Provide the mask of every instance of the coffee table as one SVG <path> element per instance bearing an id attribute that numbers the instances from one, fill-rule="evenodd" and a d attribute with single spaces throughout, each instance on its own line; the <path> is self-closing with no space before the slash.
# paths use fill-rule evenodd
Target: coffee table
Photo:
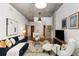
<path id="1" fill-rule="evenodd" d="M 44 44 L 42 48 L 43 48 L 43 52 L 45 52 L 49 53 L 50 56 L 52 49 L 52 44 L 48 43 L 47 43 L 45 44 Z"/>

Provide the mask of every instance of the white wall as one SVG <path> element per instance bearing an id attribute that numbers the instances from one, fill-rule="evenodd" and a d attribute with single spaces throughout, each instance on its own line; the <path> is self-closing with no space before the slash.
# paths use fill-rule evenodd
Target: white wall
<path id="1" fill-rule="evenodd" d="M 61 23 L 63 18 L 64 18 L 74 13 L 79 12 L 79 3 L 66 3 L 62 5 L 54 14 L 55 25 L 55 29 L 62 29 L 61 26 L 62 28 L 62 23 Z M 67 29 L 69 30 L 65 30 L 65 39 L 67 42 L 69 38 L 74 38 L 76 40 L 77 44 L 78 45 L 76 45 L 78 49 L 79 47 L 79 29 L 71 29 L 73 30 Z"/>
<path id="2" fill-rule="evenodd" d="M 53 21 L 52 17 L 41 17 L 41 19 L 45 26 L 46 25 L 52 25 L 52 19 Z M 34 17 L 34 21 L 37 21 L 38 19 L 38 17 Z"/>
<path id="3" fill-rule="evenodd" d="M 34 25 L 34 22 L 31 22 L 30 20 L 29 24 L 30 26 Z"/>
<path id="4" fill-rule="evenodd" d="M 51 17 L 41 17 L 41 19 L 45 26 L 46 25 L 52 25 L 53 16 Z M 30 20 L 29 25 L 34 25 L 34 22 L 31 22 Z M 34 17 L 34 21 L 37 21 L 38 19 L 38 17 Z"/>
<path id="5" fill-rule="evenodd" d="M 17 21 L 18 23 L 18 34 L 20 32 L 20 28 L 23 27 L 24 27 L 25 24 L 28 24 L 28 20 L 26 19 L 25 18 L 22 14 L 21 14 L 14 8 L 9 4 L 7 3 L 0 3 L 0 37 L 6 37 L 6 18 L 10 18 Z"/>

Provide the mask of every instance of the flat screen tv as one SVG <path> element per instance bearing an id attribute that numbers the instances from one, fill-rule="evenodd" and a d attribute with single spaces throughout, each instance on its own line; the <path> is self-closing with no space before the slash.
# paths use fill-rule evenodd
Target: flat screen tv
<path id="1" fill-rule="evenodd" d="M 55 37 L 63 41 L 64 41 L 64 30 L 55 30 Z"/>

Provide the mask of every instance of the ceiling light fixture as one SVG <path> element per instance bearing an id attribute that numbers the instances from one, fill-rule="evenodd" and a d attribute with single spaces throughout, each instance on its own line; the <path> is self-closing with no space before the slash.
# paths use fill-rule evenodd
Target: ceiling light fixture
<path id="1" fill-rule="evenodd" d="M 42 9 L 46 7 L 48 5 L 45 3 L 40 2 L 42 3 L 35 3 L 35 7 L 39 9 Z"/>

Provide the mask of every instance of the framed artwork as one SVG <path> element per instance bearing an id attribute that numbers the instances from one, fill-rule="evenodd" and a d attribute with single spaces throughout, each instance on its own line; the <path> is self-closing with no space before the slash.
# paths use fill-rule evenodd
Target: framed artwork
<path id="1" fill-rule="evenodd" d="M 18 28 L 17 21 L 14 20 L 10 18 L 6 18 L 6 36 L 10 36 L 15 35 L 18 33 Z"/>
<path id="2" fill-rule="evenodd" d="M 78 16 L 79 13 L 76 13 L 72 15 L 69 17 L 69 28 L 72 29 L 78 29 L 79 27 L 79 17 L 78 19 L 79 15 Z"/>
<path id="3" fill-rule="evenodd" d="M 62 29 L 66 29 L 67 25 L 67 18 L 64 18 L 62 21 Z"/>

